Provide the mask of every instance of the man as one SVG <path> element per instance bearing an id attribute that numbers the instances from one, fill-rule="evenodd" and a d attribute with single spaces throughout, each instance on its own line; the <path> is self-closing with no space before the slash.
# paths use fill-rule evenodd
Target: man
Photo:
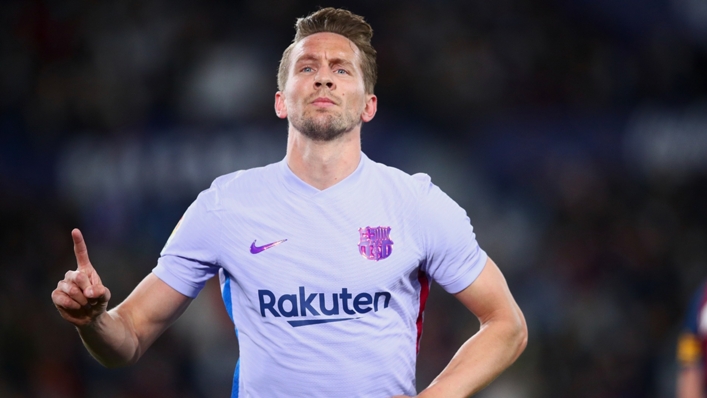
<path id="1" fill-rule="evenodd" d="M 326 8 L 298 21 L 295 39 L 282 55 L 274 110 L 279 118 L 288 118 L 287 154 L 283 162 L 221 176 L 191 204 L 162 251 L 156 267 L 120 305 L 106 312 L 110 294 L 91 264 L 80 231 L 72 230 L 78 270 L 68 272 L 51 297 L 63 317 L 75 325 L 86 347 L 97 360 L 108 367 L 135 363 L 152 343 L 182 313 L 208 280 L 218 272 L 226 309 L 237 327 L 240 353 L 233 385 L 233 396 L 382 397 L 415 395 L 415 363 L 425 302 L 432 278 L 457 298 L 481 320 L 481 330 L 464 343 L 445 370 L 418 397 L 465 397 L 480 391 L 516 359 L 526 346 L 527 332 L 524 319 L 499 269 L 478 246 L 466 213 L 422 174 L 413 176 L 371 161 L 361 152 L 360 137 L 362 123 L 372 120 L 377 110 L 377 97 L 372 93 L 376 78 L 375 51 L 371 46 L 372 28 L 360 17 L 344 10 Z"/>
<path id="2" fill-rule="evenodd" d="M 679 364 L 677 383 L 677 398 L 705 398 L 707 393 L 707 282 L 704 282 L 696 292 L 693 300 L 688 310 L 684 329 L 679 338 L 678 343 L 677 357 Z"/>

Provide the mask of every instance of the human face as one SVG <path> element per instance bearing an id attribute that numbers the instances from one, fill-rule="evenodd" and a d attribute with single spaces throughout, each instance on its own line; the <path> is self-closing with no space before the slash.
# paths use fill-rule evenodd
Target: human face
<path id="1" fill-rule="evenodd" d="M 313 34 L 303 39 L 292 48 L 287 82 L 283 92 L 277 92 L 275 106 L 277 115 L 282 118 L 286 117 L 293 128 L 314 141 L 331 141 L 355 129 L 360 129 L 361 123 L 372 119 L 376 110 L 376 97 L 371 94 L 366 94 L 361 66 L 359 50 L 352 42 L 343 36 L 329 32 Z"/>

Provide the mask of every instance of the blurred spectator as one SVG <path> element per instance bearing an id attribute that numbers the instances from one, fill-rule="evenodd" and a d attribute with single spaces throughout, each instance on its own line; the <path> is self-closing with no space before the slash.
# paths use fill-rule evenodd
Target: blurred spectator
<path id="1" fill-rule="evenodd" d="M 683 330 L 678 341 L 677 356 L 679 366 L 677 384 L 677 398 L 703 398 L 707 393 L 707 281 L 697 290 L 687 313 Z"/>

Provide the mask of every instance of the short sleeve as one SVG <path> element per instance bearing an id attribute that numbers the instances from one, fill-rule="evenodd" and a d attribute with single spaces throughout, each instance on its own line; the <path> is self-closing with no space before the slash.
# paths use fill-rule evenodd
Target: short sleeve
<path id="1" fill-rule="evenodd" d="M 196 297 L 207 281 L 217 273 L 219 268 L 218 253 L 221 225 L 217 207 L 217 193 L 216 188 L 212 186 L 209 190 L 203 191 L 189 207 L 173 231 L 161 253 L 156 266 L 153 270 L 154 274 L 177 291 L 189 297 Z"/>
<path id="2" fill-rule="evenodd" d="M 429 176 L 417 173 L 414 177 L 422 186 L 418 217 L 420 236 L 426 256 L 422 269 L 447 291 L 452 294 L 458 293 L 473 283 L 482 271 L 487 260 L 487 254 L 479 247 L 469 218 L 464 210 L 438 187 L 431 183 Z"/>

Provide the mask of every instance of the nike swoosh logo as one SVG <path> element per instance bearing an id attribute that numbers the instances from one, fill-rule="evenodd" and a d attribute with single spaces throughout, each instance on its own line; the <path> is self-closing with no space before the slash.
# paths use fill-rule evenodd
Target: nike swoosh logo
<path id="1" fill-rule="evenodd" d="M 251 244 L 250 249 L 250 253 L 255 254 L 259 253 L 263 251 L 278 245 L 286 241 L 287 241 L 287 239 L 283 239 L 278 241 L 261 246 L 256 246 L 256 240 Z"/>

